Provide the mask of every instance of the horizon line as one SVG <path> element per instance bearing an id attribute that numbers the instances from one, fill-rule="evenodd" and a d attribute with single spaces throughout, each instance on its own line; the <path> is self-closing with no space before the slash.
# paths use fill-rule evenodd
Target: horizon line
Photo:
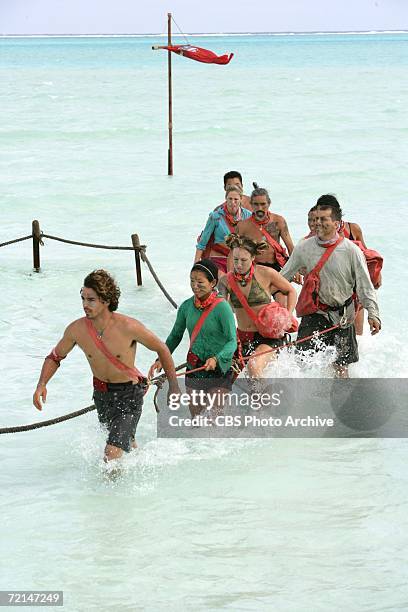
<path id="1" fill-rule="evenodd" d="M 239 35 L 243 36 L 258 35 L 292 35 L 301 34 L 305 35 L 310 34 L 358 34 L 395 33 L 408 33 L 408 30 L 402 29 L 385 29 L 383 30 L 373 29 L 367 30 L 315 30 L 305 31 L 301 30 L 281 31 L 255 31 L 251 32 L 247 31 L 227 32 L 206 32 L 172 33 L 172 37 L 195 36 Z M 109 33 L 105 32 L 93 33 L 45 33 L 37 32 L 35 33 L 1 33 L 0 37 L 94 37 L 149 37 L 153 36 L 162 37 L 167 37 L 167 33 L 156 33 L 152 32 L 140 33 L 128 33 L 124 32 L 118 33 Z"/>

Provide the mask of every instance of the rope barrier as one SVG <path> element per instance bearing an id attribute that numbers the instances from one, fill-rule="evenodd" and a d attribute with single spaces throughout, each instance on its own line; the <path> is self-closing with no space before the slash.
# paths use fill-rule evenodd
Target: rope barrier
<path id="1" fill-rule="evenodd" d="M 6 246 L 11 244 L 21 242 L 30 239 L 32 239 L 32 234 L 26 236 L 12 240 L 2 243 L 0 243 L 0 247 Z"/>
<path id="2" fill-rule="evenodd" d="M 179 308 L 178 307 L 177 303 L 173 300 L 167 291 L 164 287 L 159 279 L 156 274 L 145 252 L 145 250 L 141 250 L 141 257 L 148 267 L 148 268 L 157 284 L 165 296 L 175 309 Z"/>
<path id="3" fill-rule="evenodd" d="M 41 232 L 41 237 L 65 243 L 93 248 L 97 248 L 104 249 L 113 250 L 132 251 L 137 250 L 133 246 L 131 247 L 116 246 L 104 245 L 89 243 L 82 242 L 70 240 L 55 236 L 49 235 Z M 146 246 L 140 246 L 141 251 Z"/>
<path id="4" fill-rule="evenodd" d="M 59 423 L 82 415 L 95 409 L 95 405 L 92 405 L 87 407 L 71 413 L 56 418 L 27 425 L 18 426 L 10 427 L 0 428 L 0 434 L 6 434 L 32 430 L 37 429 Z"/>
<path id="5" fill-rule="evenodd" d="M 19 426 L 0 428 L 0 434 L 16 433 L 25 431 L 29 431 L 52 425 L 69 420 L 87 413 L 95 409 L 94 404 L 79 410 L 62 416 L 32 424 Z M 155 378 L 151 379 L 149 384 L 155 384 L 160 389 L 166 377 L 163 373 Z M 176 370 L 179 370 L 188 364 L 184 363 L 176 367 Z M 185 374 L 183 373 L 177 374 L 179 375 Z"/>
<path id="6" fill-rule="evenodd" d="M 92 405 L 80 410 L 49 420 L 27 425 L 11 427 L 0 428 L 0 434 L 15 433 L 37 429 L 59 423 L 82 415 L 95 409 L 95 405 Z M 284 344 L 278 347 L 274 347 L 256 354 L 241 358 L 244 362 L 259 356 L 274 352 L 283 348 L 292 347 L 329 332 L 341 327 L 340 323 L 331 327 L 298 340 Z M 167 375 L 163 373 L 150 380 L 149 384 L 155 384 L 157 388 L 154 398 L 154 404 L 157 412 L 156 398 L 157 394 L 162 387 Z M 190 374 L 205 370 L 205 365 L 197 368 L 189 370 L 185 370 L 176 374 L 177 377 L 185 375 L 187 372 Z M 186 367 L 187 363 L 184 363 L 176 367 L 176 371 Z"/>
<path id="7" fill-rule="evenodd" d="M 95 248 L 108 250 L 131 251 L 138 253 L 143 261 L 147 266 L 156 283 L 166 298 L 176 310 L 178 306 L 159 279 L 153 267 L 146 254 L 146 245 L 139 245 L 137 235 L 132 236 L 133 246 L 121 246 L 98 244 L 72 240 L 48 234 L 40 231 L 38 221 L 33 221 L 33 233 L 29 235 L 2 243 L 0 243 L 1 247 L 31 239 L 36 240 L 36 247 L 37 259 L 34 254 L 34 267 L 36 271 L 40 271 L 40 264 L 39 243 L 42 247 L 44 244 L 42 240 L 44 238 L 64 243 L 91 248 Z M 140 265 L 138 257 L 136 262 L 138 273 L 138 285 L 141 285 Z M 35 228 L 34 224 L 36 224 L 38 235 L 34 232 Z M 137 243 L 133 242 L 136 237 Z"/>

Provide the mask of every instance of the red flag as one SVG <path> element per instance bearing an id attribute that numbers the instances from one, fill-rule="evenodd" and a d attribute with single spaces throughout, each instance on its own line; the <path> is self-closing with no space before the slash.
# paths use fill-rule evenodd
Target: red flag
<path id="1" fill-rule="evenodd" d="M 167 50 L 200 62 L 207 63 L 211 63 L 224 65 L 229 63 L 234 54 L 232 53 L 218 56 L 213 52 L 209 50 L 189 45 L 177 45 L 175 46 L 160 46 L 158 48 Z"/>

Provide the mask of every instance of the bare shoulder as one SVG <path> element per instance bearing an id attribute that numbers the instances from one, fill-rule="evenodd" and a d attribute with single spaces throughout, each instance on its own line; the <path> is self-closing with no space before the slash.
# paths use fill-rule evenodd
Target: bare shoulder
<path id="1" fill-rule="evenodd" d="M 138 320 L 130 316 L 115 312 L 114 314 L 115 326 L 122 331 L 126 333 L 133 333 L 138 330 L 146 328 L 139 320 Z"/>
<path id="2" fill-rule="evenodd" d="M 272 218 L 275 222 L 284 222 L 285 220 L 285 219 L 282 215 L 275 213 L 270 213 L 270 214 Z"/>
<path id="3" fill-rule="evenodd" d="M 350 227 L 353 234 L 362 234 L 362 230 L 360 225 L 356 223 L 349 222 Z"/>
<path id="4" fill-rule="evenodd" d="M 277 273 L 274 269 L 267 266 L 261 266 L 257 265 L 255 269 L 255 275 L 257 279 L 257 280 L 261 281 L 262 286 L 263 285 L 268 286 L 271 281 L 275 278 Z"/>
<path id="5" fill-rule="evenodd" d="M 85 329 L 85 317 L 82 317 L 70 323 L 66 328 L 64 332 L 64 337 L 69 337 L 76 341 L 83 333 Z"/>
<path id="6" fill-rule="evenodd" d="M 287 226 L 285 218 L 281 215 L 275 213 L 271 213 L 271 218 L 278 226 L 282 227 Z"/>

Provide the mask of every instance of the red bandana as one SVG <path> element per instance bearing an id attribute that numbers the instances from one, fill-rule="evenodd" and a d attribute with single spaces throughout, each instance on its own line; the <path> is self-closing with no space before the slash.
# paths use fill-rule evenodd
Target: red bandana
<path id="1" fill-rule="evenodd" d="M 238 273 L 234 270 L 234 277 L 241 285 L 242 286 L 246 286 L 252 279 L 254 272 L 254 263 L 252 263 L 250 269 L 247 273 L 243 274 Z"/>
<path id="2" fill-rule="evenodd" d="M 238 211 L 237 218 L 234 218 L 234 217 L 229 211 L 225 202 L 223 206 L 224 215 L 228 224 L 231 226 L 235 227 L 240 220 L 241 222 L 241 215 L 242 211 L 241 206 Z"/>
<path id="3" fill-rule="evenodd" d="M 270 214 L 268 210 L 264 218 L 265 219 L 259 220 L 257 219 L 254 213 L 252 215 L 252 221 L 257 224 L 257 225 L 263 227 L 261 226 L 267 225 L 270 221 Z"/>
<path id="4" fill-rule="evenodd" d="M 210 306 L 215 300 L 218 296 L 216 291 L 212 291 L 209 296 L 205 299 L 201 300 L 195 296 L 194 299 L 194 306 L 199 309 L 203 310 Z"/>

